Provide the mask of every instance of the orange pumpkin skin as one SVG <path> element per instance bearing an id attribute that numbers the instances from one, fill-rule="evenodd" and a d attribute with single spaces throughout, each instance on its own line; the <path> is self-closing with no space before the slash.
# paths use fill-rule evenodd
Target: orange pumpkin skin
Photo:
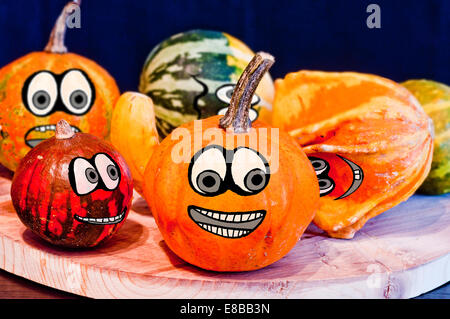
<path id="1" fill-rule="evenodd" d="M 27 154 L 31 147 L 26 144 L 24 138 L 28 131 L 34 127 L 41 125 L 55 125 L 59 120 L 64 119 L 85 133 L 90 133 L 101 138 L 105 138 L 109 135 L 111 114 L 115 103 L 119 95 L 119 90 L 113 78 L 104 69 L 94 62 L 77 54 L 67 53 L 33 52 L 22 57 L 3 67 L 0 71 L 0 163 L 13 171 L 17 168 L 19 161 Z M 95 100 L 89 111 L 81 116 L 72 115 L 58 110 L 48 116 L 39 117 L 34 115 L 25 107 L 22 96 L 22 89 L 26 80 L 33 74 L 39 71 L 48 70 L 55 74 L 61 74 L 70 69 L 81 69 L 86 73 L 94 86 L 95 94 Z M 45 132 L 31 132 L 37 136 L 28 136 L 29 138 L 46 139 L 54 135 L 53 129 Z"/>
<path id="2" fill-rule="evenodd" d="M 320 204 L 314 222 L 331 236 L 338 238 L 352 238 L 355 234 L 367 221 L 410 197 L 425 179 L 430 169 L 433 149 L 433 129 L 431 119 L 427 116 L 418 102 L 408 91 L 393 81 L 374 75 L 349 72 L 340 73 L 312 71 L 300 71 L 288 74 L 283 80 L 276 80 L 276 91 L 274 104 L 273 123 L 295 137 L 309 157 L 326 159 L 332 168 L 329 173 L 334 174 L 334 180 L 337 185 L 334 191 L 320 198 Z M 344 171 L 348 167 L 336 154 L 356 164 L 363 172 L 363 182 L 350 196 L 338 199 L 350 186 L 349 173 Z"/>
<path id="3" fill-rule="evenodd" d="M 282 258 L 295 245 L 314 216 L 318 204 L 319 194 L 317 179 L 310 163 L 304 153 L 294 140 L 285 133 L 279 132 L 279 140 L 271 139 L 273 128 L 268 127 L 258 121 L 253 122 L 250 133 L 235 134 L 218 126 L 220 116 L 214 116 L 201 121 L 190 122 L 174 130 L 154 151 L 144 175 L 144 194 L 166 243 L 179 257 L 192 264 L 205 269 L 217 271 L 247 271 L 262 268 Z M 230 151 L 240 146 L 252 147 L 248 138 L 244 140 L 243 136 L 254 133 L 267 135 L 267 151 L 257 149 L 268 160 L 271 169 L 276 167 L 275 160 L 270 158 L 268 153 L 278 148 L 279 160 L 278 170 L 271 172 L 269 181 L 265 189 L 258 193 L 250 196 L 241 196 L 229 190 L 219 195 L 211 197 L 203 196 L 193 190 L 188 181 L 190 161 L 175 163 L 172 159 L 173 152 L 177 153 L 177 145 L 181 136 L 188 132 L 193 137 L 198 128 L 200 124 L 204 133 L 205 129 L 219 140 L 212 140 L 206 137 L 200 142 L 192 138 L 188 144 L 190 151 L 189 158 L 209 144 L 219 145 Z M 209 210 L 231 213 L 266 210 L 266 216 L 253 232 L 240 238 L 226 238 L 209 232 L 202 228 L 189 217 L 188 208 L 191 204 Z"/>

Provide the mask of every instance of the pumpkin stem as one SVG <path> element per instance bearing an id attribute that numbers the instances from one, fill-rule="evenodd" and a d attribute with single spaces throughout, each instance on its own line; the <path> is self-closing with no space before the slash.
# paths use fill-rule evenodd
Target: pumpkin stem
<path id="1" fill-rule="evenodd" d="M 60 15 L 56 21 L 54 26 L 50 35 L 49 41 L 44 49 L 45 52 L 54 53 L 67 53 L 67 48 L 64 43 L 65 34 L 66 30 L 66 21 L 68 16 L 74 12 L 81 4 L 81 0 L 73 0 L 65 5 Z"/>
<path id="2" fill-rule="evenodd" d="M 72 138 L 75 134 L 71 126 L 68 122 L 63 119 L 62 118 L 56 125 L 56 130 L 55 128 L 56 135 L 56 139 L 67 139 Z"/>
<path id="3" fill-rule="evenodd" d="M 229 107 L 225 115 L 220 120 L 219 126 L 224 129 L 225 129 L 232 125 L 235 133 L 247 133 L 251 127 L 251 122 L 249 118 L 249 111 L 252 99 L 258 85 L 265 74 L 273 64 L 275 61 L 274 57 L 267 53 L 263 52 L 258 52 L 249 63 L 243 72 L 235 87 L 231 98 Z"/>

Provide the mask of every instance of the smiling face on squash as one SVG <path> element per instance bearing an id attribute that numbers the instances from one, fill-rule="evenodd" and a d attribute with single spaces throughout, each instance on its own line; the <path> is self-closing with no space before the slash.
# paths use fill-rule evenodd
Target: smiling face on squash
<path id="1" fill-rule="evenodd" d="M 212 234 L 226 238 L 240 238 L 248 236 L 262 223 L 267 213 L 267 209 L 250 209 L 246 208 L 238 210 L 230 205 L 215 205 L 213 198 L 217 198 L 218 203 L 223 202 L 218 198 L 225 193 L 229 193 L 223 197 L 228 197 L 231 203 L 243 200 L 243 196 L 251 198 L 249 201 L 261 202 L 266 195 L 256 196 L 265 189 L 269 182 L 270 176 L 270 167 L 265 157 L 257 151 L 248 147 L 240 147 L 230 150 L 214 144 L 205 147 L 195 154 L 189 166 L 188 178 L 191 189 L 200 196 L 193 201 L 197 205 L 188 205 L 187 212 L 194 223 Z M 226 204 L 229 200 L 223 200 Z"/>

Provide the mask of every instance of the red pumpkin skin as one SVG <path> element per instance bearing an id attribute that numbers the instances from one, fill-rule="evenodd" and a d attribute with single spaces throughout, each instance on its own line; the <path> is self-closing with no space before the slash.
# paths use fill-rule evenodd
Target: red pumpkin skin
<path id="1" fill-rule="evenodd" d="M 131 174 L 122 156 L 109 144 L 92 135 L 84 133 L 77 133 L 73 137 L 66 139 L 51 138 L 43 142 L 29 152 L 21 162 L 14 176 L 11 189 L 12 201 L 20 219 L 31 231 L 47 241 L 59 246 L 79 248 L 96 246 L 112 236 L 125 222 L 131 203 L 133 188 Z M 107 154 L 117 165 L 120 171 L 120 180 L 115 190 L 101 189 L 96 189 L 85 195 L 77 195 L 72 186 L 69 177 L 69 164 L 74 158 L 79 157 L 90 159 L 100 153 Z M 91 218 L 107 218 L 116 216 L 125 211 L 124 218 L 118 223 L 102 225 L 86 223 L 75 218 L 75 215 Z"/>

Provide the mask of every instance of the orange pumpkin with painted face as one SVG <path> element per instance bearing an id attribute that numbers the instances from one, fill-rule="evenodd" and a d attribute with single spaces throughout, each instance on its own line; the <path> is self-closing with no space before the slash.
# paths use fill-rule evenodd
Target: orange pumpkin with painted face
<path id="1" fill-rule="evenodd" d="M 0 69 L 0 163 L 10 169 L 14 171 L 18 165 L 19 161 L 37 144 L 54 135 L 56 124 L 59 120 L 64 119 L 71 124 L 74 131 L 90 133 L 101 138 L 106 138 L 109 134 L 111 114 L 115 103 L 119 96 L 119 90 L 114 80 L 107 71 L 93 61 L 79 55 L 68 52 L 64 45 L 65 23 L 67 16 L 79 5 L 75 2 L 70 2 L 65 6 L 52 31 L 49 42 L 43 52 L 32 52 L 16 60 Z"/>
<path id="2" fill-rule="evenodd" d="M 233 93 L 227 113 L 223 117 L 219 115 L 185 124 L 177 128 L 155 148 L 144 174 L 144 195 L 165 241 L 172 251 L 187 262 L 205 269 L 219 271 L 247 271 L 261 268 L 271 264 L 286 255 L 297 242 L 314 216 L 319 201 L 319 188 L 314 169 L 303 151 L 290 136 L 257 120 L 252 123 L 249 119 L 249 109 L 256 86 L 274 60 L 270 55 L 258 53 L 244 71 Z"/>

